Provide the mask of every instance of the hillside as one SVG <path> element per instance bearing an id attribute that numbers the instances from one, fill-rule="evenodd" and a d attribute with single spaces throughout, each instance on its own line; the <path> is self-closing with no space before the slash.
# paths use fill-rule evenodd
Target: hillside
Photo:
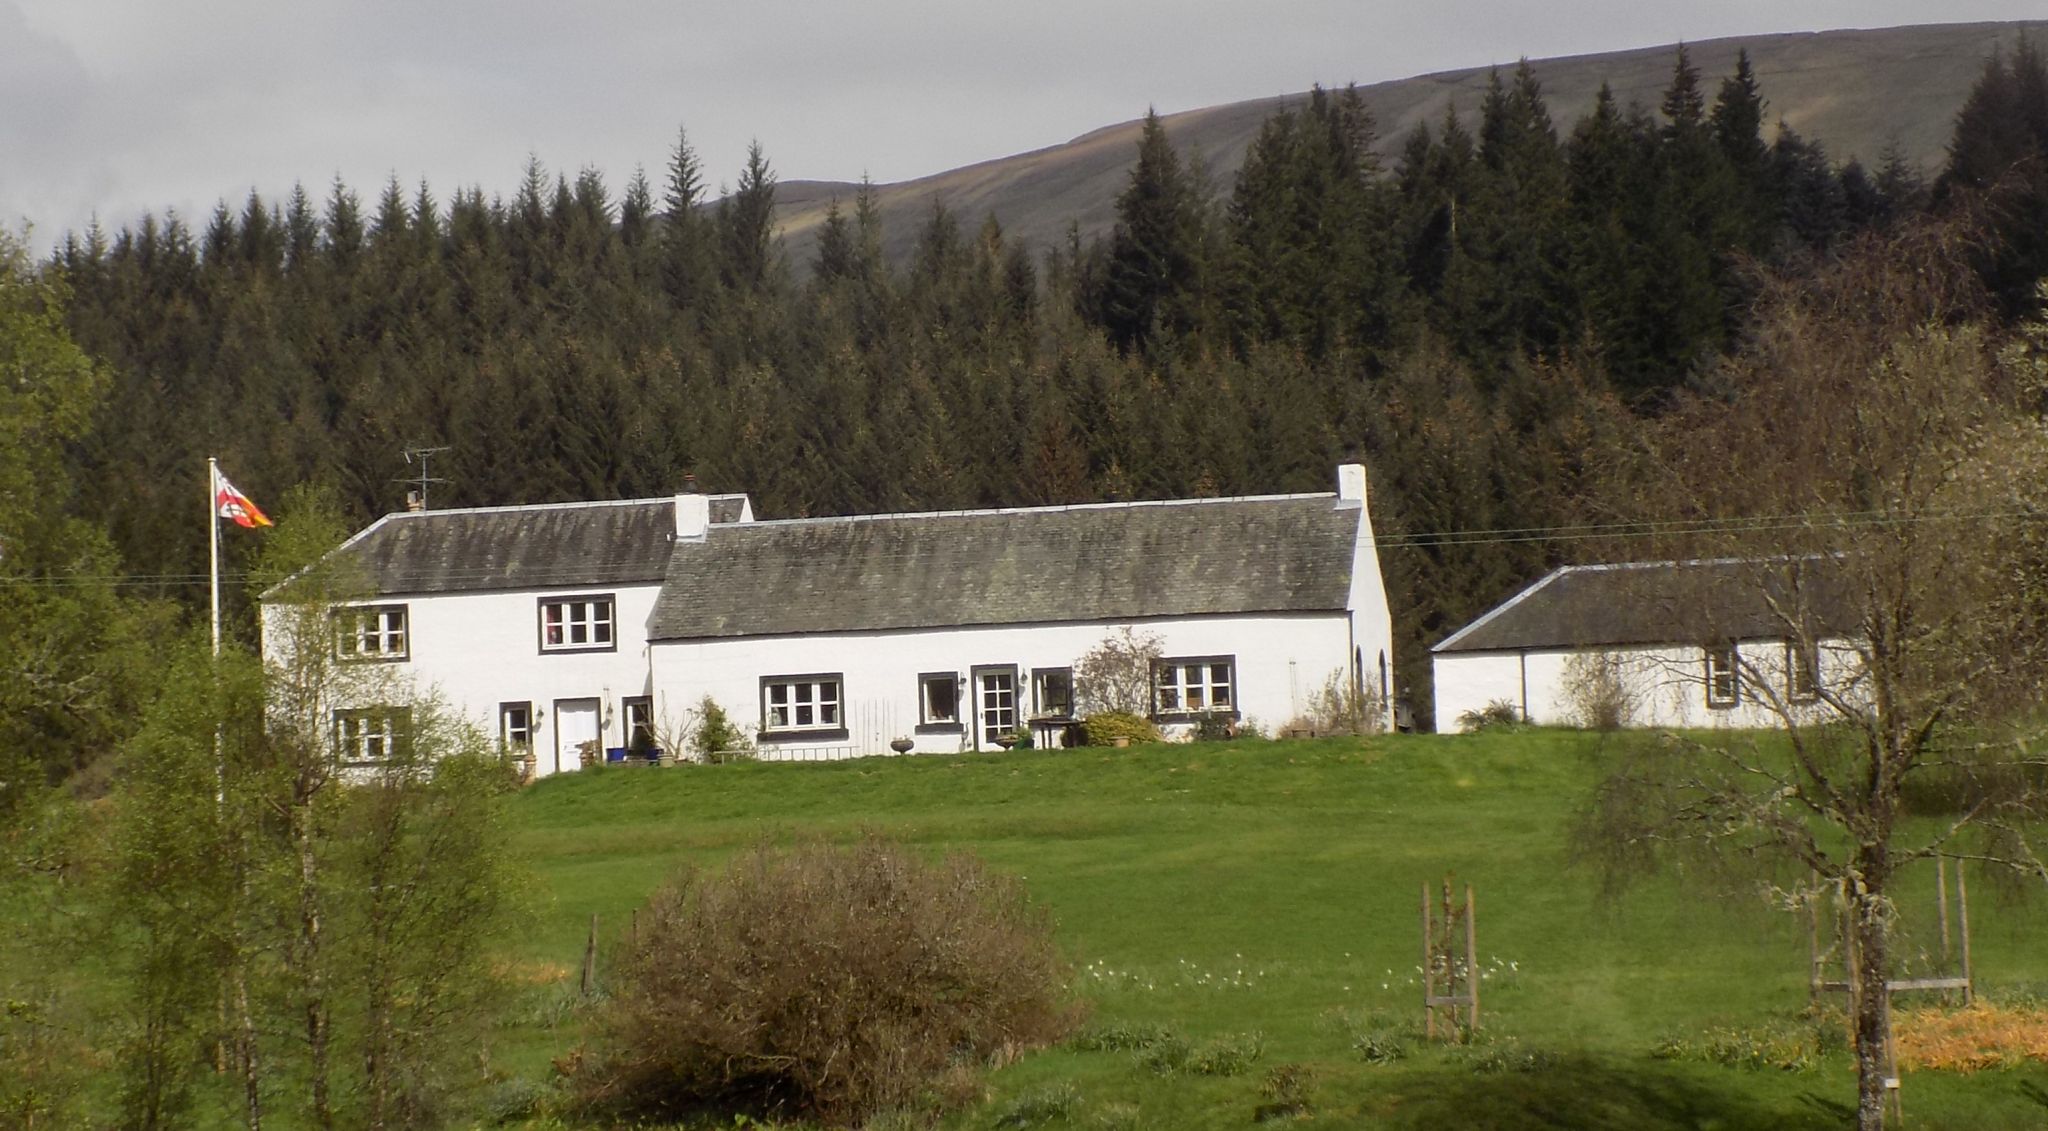
<path id="1" fill-rule="evenodd" d="M 1842 161 L 1854 156 L 1871 165 L 1890 142 L 1930 175 L 1941 166 L 1953 119 L 1989 52 L 2024 29 L 2048 33 L 2048 22 L 1938 25 L 1729 38 L 1688 45 L 1711 91 L 1732 68 L 1738 49 L 1748 48 L 1767 102 L 1766 139 L 1779 118 Z M 1086 237 L 1106 232 L 1133 157 L 1140 121 L 1132 119 L 1051 147 L 877 188 L 889 257 L 902 260 L 936 197 L 971 226 L 993 212 L 1009 236 L 1042 247 L 1065 238 L 1070 222 Z M 1610 82 L 1620 99 L 1654 108 L 1670 77 L 1674 44 L 1627 51 L 1531 61 L 1562 135 L 1591 104 L 1602 81 Z M 1390 158 L 1417 122 L 1438 122 L 1453 103 L 1463 114 L 1477 111 L 1491 66 L 1425 75 L 1360 87 L 1381 128 L 1381 152 Z M 1274 107 L 1305 94 L 1298 93 L 1171 114 L 1164 122 L 1182 153 L 1202 153 L 1218 186 L 1225 192 L 1253 136 Z M 800 272 L 807 271 L 816 231 L 833 199 L 849 203 L 857 186 L 845 183 L 792 181 L 779 185 L 778 208 L 789 256 Z"/>

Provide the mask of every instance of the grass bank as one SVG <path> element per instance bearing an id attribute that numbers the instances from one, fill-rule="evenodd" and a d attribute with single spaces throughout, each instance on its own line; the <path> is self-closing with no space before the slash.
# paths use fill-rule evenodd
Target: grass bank
<path id="1" fill-rule="evenodd" d="M 1086 1040 L 1020 1061 L 993 1076 L 987 1102 L 950 1120 L 952 1126 L 1244 1127 L 1262 1107 L 1305 1095 L 1310 1113 L 1300 1127 L 1840 1127 L 1854 1093 L 1848 1057 L 1827 1052 L 1801 1071 L 1729 1066 L 1749 1045 L 1805 1033 L 1807 927 L 1746 888 L 1665 876 L 1605 902 L 1596 876 L 1567 859 L 1565 831 L 1601 760 L 1600 738 L 1565 731 L 1498 734 L 1204 745 L 608 772 L 545 780 L 515 802 L 518 848 L 540 875 L 543 899 L 518 956 L 535 970 L 573 970 L 593 913 L 607 945 L 619 945 L 632 909 L 678 865 L 711 862 L 762 837 L 852 839 L 873 830 L 934 851 L 967 850 L 1016 875 L 1050 908 L 1093 1014 Z M 1426 1048 L 1403 1032 L 1419 1020 L 1419 886 L 1449 874 L 1478 889 L 1485 1041 L 1471 1049 Z M 1966 1075 L 1919 1071 L 1906 1077 L 1907 1112 L 1919 1127 L 2022 1128 L 2048 1123 L 2048 1072 L 2030 1068 Z M 2014 993 L 2048 977 L 2041 939 L 2048 909 L 1998 900 L 1984 883 L 1971 907 L 1979 982 Z M 500 1038 L 500 1054 L 530 1080 L 579 1038 L 580 1014 L 559 1005 L 565 985 L 540 986 L 531 1015 Z M 1909 932 L 1933 918 L 1932 871 L 1901 899 Z M 1298 1083 L 1268 1079 L 1284 1065 Z"/>

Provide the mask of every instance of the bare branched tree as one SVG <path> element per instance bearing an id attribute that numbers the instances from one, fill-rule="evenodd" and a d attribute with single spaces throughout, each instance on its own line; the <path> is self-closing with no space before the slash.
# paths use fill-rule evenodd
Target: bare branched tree
<path id="1" fill-rule="evenodd" d="M 1620 876 L 1679 848 L 1769 867 L 1808 898 L 1819 888 L 1844 892 L 1860 957 L 1852 992 L 1861 1128 L 1881 1128 L 1884 1116 L 1893 887 L 1903 866 L 1940 854 L 2048 878 L 2027 837 L 2045 807 L 2034 770 L 2048 766 L 2038 705 L 2048 691 L 2048 445 L 2042 429 L 2043 355 L 2038 334 L 2001 342 L 1978 318 L 1980 302 L 1955 231 L 1926 227 L 1863 243 L 1801 277 L 1764 278 L 1756 321 L 1743 350 L 1667 411 L 1626 474 L 1637 512 L 1669 533 L 1662 557 L 1711 562 L 1690 599 L 1708 627 L 1702 644 L 1728 658 L 1718 677 L 1769 730 L 1715 741 L 1673 735 L 1631 747 L 1597 794 L 1579 834 Z M 1697 678 L 1717 679 L 1711 658 Z"/>

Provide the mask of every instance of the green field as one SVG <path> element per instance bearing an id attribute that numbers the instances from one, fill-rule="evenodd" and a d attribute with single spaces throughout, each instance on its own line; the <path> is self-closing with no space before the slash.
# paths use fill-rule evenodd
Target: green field
<path id="1" fill-rule="evenodd" d="M 542 781 L 514 803 L 519 850 L 538 870 L 542 892 L 520 956 L 534 967 L 575 968 L 593 913 L 606 946 L 618 945 L 633 907 L 680 862 L 710 862 L 763 837 L 852 839 L 872 830 L 938 852 L 966 850 L 1019 877 L 1051 912 L 1092 1014 L 1083 1033 L 1113 1036 L 1165 1029 L 1194 1045 L 1260 1049 L 1250 1071 L 1228 1076 L 1156 1073 L 1137 1053 L 1070 1046 L 1031 1055 L 991 1076 L 987 1101 L 948 1120 L 948 1126 L 989 1128 L 1047 1098 L 1053 1126 L 1196 1128 L 1249 1126 L 1273 1067 L 1305 1065 L 1314 1113 L 1297 1127 L 1843 1127 L 1854 1095 L 1851 1061 L 1838 1051 L 1795 1071 L 1653 1056 L 1660 1042 L 1722 1029 L 1806 1031 L 1806 921 L 1769 906 L 1755 887 L 1668 875 L 1603 901 L 1597 874 L 1569 860 L 1566 827 L 1600 766 L 1600 739 L 1572 732 L 1532 731 L 1474 736 L 1193 745 L 831 763 L 616 770 Z M 1420 1046 L 1393 1063 L 1370 1063 L 1355 1046 L 1362 1032 L 1418 1026 L 1419 886 L 1450 873 L 1478 890 L 1485 1040 L 1469 1050 Z M 1914 1127 L 2027 1128 L 2048 1125 L 2048 1067 L 1966 1074 L 1908 1072 L 1903 1089 Z M 2018 999 L 2048 984 L 2047 908 L 1998 897 L 1987 879 L 1972 894 L 1976 970 L 1983 991 Z M 530 1081 L 545 1079 L 549 1059 L 577 1043 L 582 1019 L 561 983 L 535 988 L 536 1007 L 500 1039 L 499 1059 Z M 1933 938 L 1932 869 L 1902 899 L 1902 927 L 1916 943 Z"/>

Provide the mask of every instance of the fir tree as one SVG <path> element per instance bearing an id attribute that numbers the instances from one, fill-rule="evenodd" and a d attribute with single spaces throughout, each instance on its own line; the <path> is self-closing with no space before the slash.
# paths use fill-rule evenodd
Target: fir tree
<path id="1" fill-rule="evenodd" d="M 1101 322 L 1113 342 L 1124 350 L 1147 350 L 1164 338 L 1177 339 L 1192 328 L 1190 317 L 1198 301 L 1200 288 L 1201 202 L 1194 198 L 1185 169 L 1156 112 L 1148 110 L 1140 135 L 1137 162 L 1116 204 L 1117 222 L 1109 243 L 1098 300 Z"/>

